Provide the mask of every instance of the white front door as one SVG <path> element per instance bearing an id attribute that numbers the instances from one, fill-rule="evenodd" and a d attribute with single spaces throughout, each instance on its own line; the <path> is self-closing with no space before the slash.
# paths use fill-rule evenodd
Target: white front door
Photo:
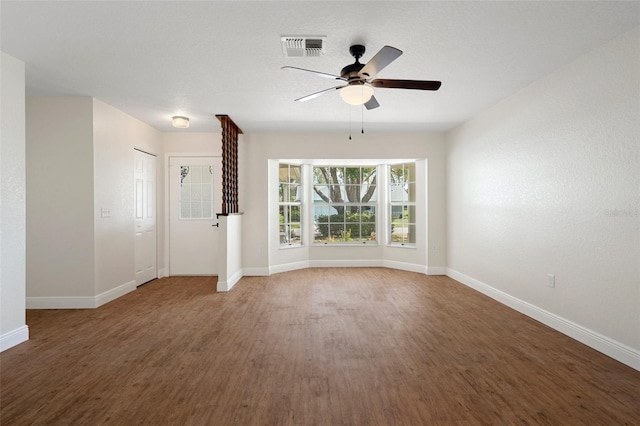
<path id="1" fill-rule="evenodd" d="M 218 275 L 218 231 L 216 213 L 220 213 L 222 178 L 220 157 L 169 157 L 169 177 L 170 183 L 169 206 L 169 265 L 170 275 Z"/>
<path id="2" fill-rule="evenodd" d="M 152 155 L 136 150 L 135 155 L 134 181 L 135 201 L 135 271 L 136 285 L 140 285 L 157 278 L 157 267 L 156 259 L 157 255 L 156 232 L 156 157 Z"/>

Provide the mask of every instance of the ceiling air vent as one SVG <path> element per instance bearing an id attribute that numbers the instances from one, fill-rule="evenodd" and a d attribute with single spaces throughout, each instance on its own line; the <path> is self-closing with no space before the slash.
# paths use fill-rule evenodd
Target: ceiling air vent
<path id="1" fill-rule="evenodd" d="M 284 36 L 280 38 L 285 57 L 314 57 L 323 56 L 325 53 L 326 36 Z"/>

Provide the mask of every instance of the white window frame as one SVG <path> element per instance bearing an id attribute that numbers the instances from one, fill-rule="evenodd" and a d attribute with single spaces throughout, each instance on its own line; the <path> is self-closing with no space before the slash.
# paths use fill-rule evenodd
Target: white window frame
<path id="1" fill-rule="evenodd" d="M 368 245 L 379 245 L 379 225 L 380 218 L 379 194 L 380 181 L 376 182 L 376 194 L 374 201 L 366 202 L 351 202 L 347 201 L 339 202 L 332 202 L 316 201 L 316 192 L 315 187 L 329 186 L 328 185 L 311 182 L 310 189 L 313 195 L 314 227 L 312 231 L 313 246 L 336 246 L 355 245 L 359 246 Z M 332 209 L 338 207 L 343 210 L 343 220 L 339 221 L 333 223 L 342 225 L 342 240 L 331 241 L 332 229 L 331 217 L 336 215 L 331 213 Z M 359 168 L 361 174 L 363 169 L 369 169 L 374 168 L 378 177 L 380 173 L 380 166 L 368 164 L 330 165 L 315 164 L 311 166 L 313 174 L 315 169 L 320 167 L 339 168 Z M 315 215 L 316 207 L 320 205 L 325 205 L 329 213 L 326 224 L 319 224 Z M 374 213 L 374 222 L 362 222 L 362 216 L 363 209 L 368 209 L 373 207 Z M 349 222 L 347 218 L 347 209 L 357 208 L 359 213 L 359 222 Z M 349 234 L 349 228 L 351 228 L 358 223 L 359 231 L 359 236 L 357 240 L 345 240 Z M 362 229 L 363 225 L 373 225 L 373 230 L 370 234 L 374 239 L 362 239 Z M 327 227 L 326 231 L 329 236 L 328 240 L 324 240 L 320 241 L 316 240 L 317 234 L 322 232 L 323 226 Z M 360 189 L 359 194 L 363 195 L 363 187 L 366 187 L 361 180 L 359 185 Z M 345 186 L 345 191 L 347 185 L 343 183 L 340 185 Z"/>
<path id="2" fill-rule="evenodd" d="M 387 237 L 388 245 L 396 247 L 416 248 L 417 244 L 417 193 L 418 189 L 416 172 L 417 168 L 417 161 L 405 161 L 405 162 L 389 164 L 387 167 L 388 181 L 388 190 L 387 194 L 388 204 L 387 229 Z M 407 228 L 407 232 L 396 232 L 394 224 L 395 216 L 394 211 L 400 210 L 400 219 L 406 218 L 405 211 L 412 212 L 409 216 L 409 220 L 406 222 Z M 402 175 L 401 182 L 393 182 L 392 168 L 402 168 Z M 414 173 L 407 173 L 407 166 Z M 398 198 L 397 190 L 399 190 L 402 197 Z M 404 225 L 401 229 L 405 229 Z"/>
<path id="3" fill-rule="evenodd" d="M 279 243 L 281 248 L 288 247 L 299 247 L 303 245 L 304 224 L 303 203 L 304 188 L 303 169 L 303 165 L 286 162 L 279 162 L 278 167 L 278 189 L 279 193 L 278 202 L 278 230 L 280 241 Z M 291 167 L 295 167 L 299 169 L 299 183 L 292 183 L 291 172 Z M 299 214 L 299 220 L 295 222 L 291 220 L 291 210 L 297 207 Z M 298 186 L 297 200 L 291 200 L 290 196 L 292 193 L 291 186 Z M 281 171 L 285 165 L 287 170 L 286 181 L 282 180 Z M 294 224 L 298 224 L 298 231 L 297 240 L 294 233 Z M 279 222 L 282 215 L 284 222 Z"/>

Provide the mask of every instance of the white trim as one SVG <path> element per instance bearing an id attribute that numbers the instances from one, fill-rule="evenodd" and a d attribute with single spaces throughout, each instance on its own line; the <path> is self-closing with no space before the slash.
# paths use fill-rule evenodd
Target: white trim
<path id="1" fill-rule="evenodd" d="M 91 296 L 70 296 L 66 297 L 26 297 L 26 309 L 91 309 L 96 308 L 95 302 L 95 297 Z"/>
<path id="2" fill-rule="evenodd" d="M 308 263 L 310 267 L 382 267 L 384 262 L 380 259 L 365 259 L 359 260 L 355 259 L 353 260 L 312 260 Z"/>
<path id="3" fill-rule="evenodd" d="M 405 271 L 421 273 L 426 274 L 427 268 L 423 265 L 414 264 L 403 262 L 394 261 L 388 260 L 383 260 L 382 265 L 384 267 Z"/>
<path id="4" fill-rule="evenodd" d="M 136 289 L 136 282 L 134 280 L 129 282 L 95 296 L 79 296 L 57 297 L 26 297 L 26 309 L 94 309 L 118 298 Z"/>
<path id="5" fill-rule="evenodd" d="M 445 267 L 427 267 L 426 272 L 427 275 L 446 275 L 447 273 L 447 268 Z"/>
<path id="6" fill-rule="evenodd" d="M 165 275 L 164 270 L 165 269 L 161 268 L 157 270 L 157 276 L 158 274 L 157 278 L 159 279 L 164 277 L 168 275 Z"/>
<path id="7" fill-rule="evenodd" d="M 238 271 L 231 277 L 226 281 L 218 281 L 217 284 L 217 291 L 220 292 L 225 292 L 230 291 L 233 286 L 243 277 L 243 271 L 242 269 Z"/>
<path id="8" fill-rule="evenodd" d="M 100 294 L 95 297 L 95 307 L 99 307 L 124 295 L 132 291 L 136 290 L 137 286 L 135 280 L 129 282 L 107 291 Z"/>
<path id="9" fill-rule="evenodd" d="M 545 310 L 494 288 L 487 284 L 447 267 L 447 276 L 484 294 L 523 314 L 528 316 L 610 357 L 639 371 L 640 371 L 640 351 L 634 349 L 603 335 Z"/>
<path id="10" fill-rule="evenodd" d="M 29 340 L 29 334 L 28 327 L 29 326 L 25 325 L 18 328 L 8 332 L 0 336 L 0 352 L 4 351 L 28 340 Z"/>
<path id="11" fill-rule="evenodd" d="M 243 272 L 244 276 L 268 276 L 270 275 L 270 271 L 268 267 L 256 267 L 254 268 L 249 268 L 243 269 Z"/>
<path id="12" fill-rule="evenodd" d="M 268 275 L 296 270 L 308 268 L 310 267 L 309 261 L 299 261 L 301 262 L 296 262 L 285 264 L 278 265 L 274 265 L 269 267 L 269 273 Z"/>

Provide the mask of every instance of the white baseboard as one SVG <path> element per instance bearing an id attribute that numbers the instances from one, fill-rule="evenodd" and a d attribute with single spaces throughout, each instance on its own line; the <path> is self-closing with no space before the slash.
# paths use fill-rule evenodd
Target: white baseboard
<path id="1" fill-rule="evenodd" d="M 68 297 L 26 297 L 26 309 L 91 309 L 95 308 L 95 297 L 91 296 L 70 296 Z"/>
<path id="2" fill-rule="evenodd" d="M 157 272 L 157 277 L 158 279 L 168 276 L 166 275 L 165 274 L 164 269 L 158 269 Z"/>
<path id="3" fill-rule="evenodd" d="M 270 271 L 268 267 L 263 267 L 265 268 L 243 268 L 243 275 L 246 276 L 266 276 L 270 275 Z"/>
<path id="4" fill-rule="evenodd" d="M 220 292 L 226 292 L 230 290 L 243 276 L 243 271 L 242 269 L 238 271 L 231 277 L 226 281 L 218 281 L 217 284 L 217 291 Z"/>
<path id="5" fill-rule="evenodd" d="M 136 290 L 137 286 L 135 280 L 126 283 L 121 285 L 113 289 L 107 291 L 100 294 L 95 297 L 95 307 L 98 307 L 116 299 L 132 291 Z"/>
<path id="6" fill-rule="evenodd" d="M 428 268 L 423 265 L 412 264 L 403 262 L 375 259 L 337 260 L 317 260 L 303 261 L 271 266 L 268 268 L 249 268 L 245 269 L 244 276 L 263 276 L 313 267 L 323 268 L 324 267 L 384 267 L 432 275 L 445 275 L 446 268 L 442 267 L 434 267 Z"/>
<path id="7" fill-rule="evenodd" d="M 6 333 L 0 335 L 0 352 L 4 351 L 28 340 L 29 336 L 28 326 L 25 325 Z"/>
<path id="8" fill-rule="evenodd" d="M 382 267 L 384 262 L 380 259 L 363 259 L 359 260 L 355 259 L 353 260 L 313 260 L 309 261 L 309 267 L 375 267 Z"/>
<path id="9" fill-rule="evenodd" d="M 26 309 L 94 309 L 128 293 L 136 289 L 136 281 L 131 281 L 115 288 L 102 293 L 96 296 L 43 297 L 26 297 Z"/>
<path id="10" fill-rule="evenodd" d="M 278 265 L 274 265 L 269 267 L 269 275 L 273 274 L 308 268 L 310 265 L 309 261 L 299 261 L 301 262 L 296 262 L 285 264 Z"/>
<path id="11" fill-rule="evenodd" d="M 496 300 L 513 309 L 538 321 L 620 362 L 640 371 L 640 351 L 636 350 L 614 340 L 570 321 L 494 288 L 487 284 L 447 267 L 446 275 Z"/>
<path id="12" fill-rule="evenodd" d="M 429 275 L 446 275 L 447 268 L 445 267 L 427 267 L 427 271 L 426 274 Z"/>
<path id="13" fill-rule="evenodd" d="M 382 262 L 382 266 L 388 268 L 395 269 L 412 272 L 422 273 L 422 274 L 426 273 L 426 269 L 424 265 L 419 265 L 403 262 L 384 260 Z"/>

